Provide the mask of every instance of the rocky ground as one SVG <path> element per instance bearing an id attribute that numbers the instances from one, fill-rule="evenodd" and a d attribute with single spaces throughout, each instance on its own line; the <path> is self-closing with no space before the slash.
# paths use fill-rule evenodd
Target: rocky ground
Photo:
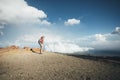
<path id="1" fill-rule="evenodd" d="M 120 64 L 115 63 L 111 62 L 98 61 L 86 59 L 78 58 L 71 56 L 64 55 L 52 53 L 46 52 L 42 53 L 44 54 L 39 54 L 39 51 L 33 51 L 37 49 L 33 49 L 32 51 L 28 48 L 21 49 L 17 47 L 17 48 L 12 47 L 11 49 L 8 48 L 4 49 L 0 48 L 0 80 L 120 80 Z"/>

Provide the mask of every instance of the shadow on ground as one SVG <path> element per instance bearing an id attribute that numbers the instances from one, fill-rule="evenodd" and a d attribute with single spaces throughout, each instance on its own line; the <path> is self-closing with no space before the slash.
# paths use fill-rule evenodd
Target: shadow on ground
<path id="1" fill-rule="evenodd" d="M 36 51 L 31 48 L 30 50 L 34 53 L 40 54 L 40 52 Z"/>

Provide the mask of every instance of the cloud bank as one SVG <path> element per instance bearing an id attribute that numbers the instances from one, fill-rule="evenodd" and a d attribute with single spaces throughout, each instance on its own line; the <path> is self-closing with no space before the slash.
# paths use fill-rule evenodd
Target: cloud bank
<path id="1" fill-rule="evenodd" d="M 55 52 L 66 53 L 84 52 L 86 52 L 90 50 L 94 50 L 105 51 L 103 50 L 112 51 L 120 51 L 120 37 L 119 35 L 115 35 L 110 33 L 104 34 L 93 34 L 93 35 L 75 38 L 74 40 L 64 38 L 64 36 L 61 36 L 47 29 L 42 29 L 44 30 L 40 29 L 42 30 L 35 30 L 34 34 L 30 33 L 32 34 L 27 34 L 27 33 L 23 35 L 17 37 L 15 41 L 11 42 L 12 41 L 8 41 L 5 43 L 1 43 L 1 45 L 17 45 L 22 47 L 26 46 L 35 47 L 39 47 L 38 40 L 40 37 L 40 36 L 44 35 L 45 37 L 45 46 L 44 46 L 47 51 Z"/>
<path id="2" fill-rule="evenodd" d="M 8 24 L 20 24 L 33 23 L 37 23 L 46 25 L 50 25 L 51 23 L 44 19 L 48 17 L 47 16 L 43 10 L 39 10 L 33 7 L 28 5 L 24 0 L 0 0 L 0 24 L 2 23 L 6 24 L 10 23 Z"/>
<path id="3" fill-rule="evenodd" d="M 120 42 L 120 36 L 118 35 L 115 35 L 113 33 L 111 34 L 112 33 L 102 34 L 98 33 L 100 34 L 89 35 L 91 36 L 86 36 L 82 38 L 81 38 L 77 41 L 79 41 L 78 44 L 80 41 L 80 44 L 84 44 L 83 43 L 88 45 L 86 46 L 89 46 L 93 48 L 95 49 L 93 50 L 99 50 L 104 51 L 102 50 L 111 51 L 120 51 L 120 44 L 119 46 Z M 115 30 L 116 33 L 117 31 L 117 34 L 118 34 L 119 30 L 118 26 Z M 87 45 L 82 45 L 85 46 Z"/>
<path id="4" fill-rule="evenodd" d="M 70 43 L 69 40 L 67 40 L 60 36 L 53 34 L 44 34 L 45 36 L 45 45 L 44 46 L 45 50 L 52 52 L 68 53 L 82 52 L 88 51 L 89 50 L 94 48 L 82 47 L 81 47 L 75 43 L 71 41 Z M 34 39 L 32 37 L 28 39 L 30 39 L 29 41 L 33 41 L 34 43 Z M 24 38 L 24 40 L 25 40 L 29 38 Z M 28 40 L 26 41 L 28 42 Z M 36 40 L 35 42 L 37 42 Z"/>
<path id="5" fill-rule="evenodd" d="M 69 19 L 63 23 L 67 26 L 71 26 L 75 25 L 80 24 L 80 20 L 73 18 L 71 19 Z"/>
<path id="6" fill-rule="evenodd" d="M 45 47 L 45 48 L 47 51 L 56 52 L 65 53 L 69 53 L 82 52 L 89 51 L 89 50 L 94 48 L 81 47 L 74 43 L 71 43 L 59 41 L 59 42 L 48 43 Z"/>
<path id="7" fill-rule="evenodd" d="M 99 34 L 95 34 L 95 39 L 98 41 L 105 42 L 106 40 L 106 39 L 105 35 Z"/>
<path id="8" fill-rule="evenodd" d="M 54 52 L 65 53 L 69 53 L 82 52 L 86 52 L 92 49 L 93 51 L 93 48 L 89 47 L 81 47 L 73 41 L 68 40 L 62 37 L 63 36 L 56 35 L 52 33 L 46 34 L 47 33 L 42 33 L 42 30 L 41 33 L 33 34 L 28 34 L 19 36 L 14 42 L 7 42 L 7 44 L 11 45 L 15 45 L 19 46 L 24 47 L 24 46 L 37 47 L 39 48 L 38 39 L 40 38 L 40 34 L 41 36 L 44 35 L 45 37 L 44 49 L 47 51 Z"/>

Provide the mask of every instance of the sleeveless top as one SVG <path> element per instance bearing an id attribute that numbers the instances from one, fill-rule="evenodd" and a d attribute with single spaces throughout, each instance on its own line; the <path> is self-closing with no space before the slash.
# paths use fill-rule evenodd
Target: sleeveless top
<path id="1" fill-rule="evenodd" d="M 39 44 L 43 44 L 44 42 L 44 38 L 40 38 L 38 41 Z"/>

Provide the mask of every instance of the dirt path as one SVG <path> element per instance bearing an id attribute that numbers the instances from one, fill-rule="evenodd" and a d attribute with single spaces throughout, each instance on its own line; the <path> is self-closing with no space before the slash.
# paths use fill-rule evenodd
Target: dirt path
<path id="1" fill-rule="evenodd" d="M 120 66 L 119 64 L 102 62 L 98 61 L 94 61 L 90 60 L 82 59 L 70 56 L 63 55 L 51 53 L 46 52 L 43 54 L 39 54 L 28 51 L 22 50 L 13 50 L 11 51 L 7 51 L 0 53 L 0 80 L 120 80 Z"/>

